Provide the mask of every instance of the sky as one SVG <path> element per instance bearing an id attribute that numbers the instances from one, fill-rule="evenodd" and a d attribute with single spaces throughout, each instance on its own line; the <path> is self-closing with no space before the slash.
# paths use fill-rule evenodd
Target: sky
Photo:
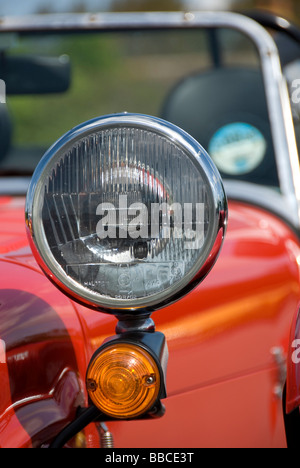
<path id="1" fill-rule="evenodd" d="M 65 12 L 71 10 L 75 6 L 79 4 L 85 3 L 87 11 L 107 11 L 109 8 L 110 0 L 0 0 L 0 15 L 19 15 L 35 13 L 39 9 L 46 6 L 46 7 L 50 5 L 51 11 L 60 12 Z M 187 8 L 194 9 L 202 8 L 205 9 L 226 9 L 230 7 L 232 0 L 183 0 L 187 4 Z"/>

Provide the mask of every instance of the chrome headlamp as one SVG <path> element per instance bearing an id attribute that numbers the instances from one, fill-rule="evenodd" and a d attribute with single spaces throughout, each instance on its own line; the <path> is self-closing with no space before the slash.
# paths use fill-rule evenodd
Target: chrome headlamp
<path id="1" fill-rule="evenodd" d="M 55 143 L 45 155 L 35 171 L 28 193 L 26 207 L 27 223 L 32 249 L 42 269 L 55 284 L 74 299 L 90 307 L 108 312 L 133 313 L 143 310 L 152 311 L 177 299 L 190 290 L 204 278 L 215 261 L 223 240 L 227 214 L 226 199 L 219 174 L 208 155 L 195 140 L 176 126 L 154 117 L 132 114 L 121 114 L 108 116 L 90 121 L 72 130 Z"/>

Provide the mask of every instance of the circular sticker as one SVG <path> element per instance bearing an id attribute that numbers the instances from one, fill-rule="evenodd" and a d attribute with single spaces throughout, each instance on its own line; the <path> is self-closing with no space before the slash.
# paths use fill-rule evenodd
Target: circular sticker
<path id="1" fill-rule="evenodd" d="M 231 176 L 236 176 L 246 174 L 251 172 L 261 164 L 265 156 L 267 147 L 267 143 L 262 133 L 255 127 L 246 123 L 232 123 L 220 128 L 214 135 L 210 141 L 208 151 L 220 171 Z"/>

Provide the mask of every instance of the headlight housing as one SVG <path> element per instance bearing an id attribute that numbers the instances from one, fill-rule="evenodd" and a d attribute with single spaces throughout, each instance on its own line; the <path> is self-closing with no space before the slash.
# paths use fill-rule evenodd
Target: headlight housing
<path id="1" fill-rule="evenodd" d="M 202 280 L 215 262 L 223 240 L 227 215 L 227 203 L 220 175 L 209 157 L 200 144 L 176 126 L 157 118 L 136 114 L 125 113 L 92 120 L 73 129 L 52 146 L 38 165 L 29 188 L 26 205 L 26 217 L 31 246 L 39 264 L 49 278 L 68 295 L 87 306 L 108 312 L 137 313 L 141 310 L 153 311 L 179 298 Z"/>

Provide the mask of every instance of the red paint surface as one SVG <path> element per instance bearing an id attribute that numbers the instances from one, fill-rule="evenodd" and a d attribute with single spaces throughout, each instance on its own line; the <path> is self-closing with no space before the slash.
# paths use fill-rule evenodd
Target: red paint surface
<path id="1" fill-rule="evenodd" d="M 280 398 L 276 398 L 273 391 L 278 379 L 278 371 L 271 352 L 272 347 L 281 346 L 287 354 L 291 321 L 298 307 L 300 288 L 298 263 L 300 256 L 299 242 L 290 230 L 279 220 L 263 211 L 237 203 L 230 203 L 228 232 L 221 255 L 212 272 L 197 289 L 181 301 L 153 314 L 157 329 L 166 334 L 170 353 L 167 381 L 166 415 L 160 420 L 141 422 L 118 422 L 108 425 L 114 432 L 116 447 L 272 446 L 285 446 Z M 46 279 L 37 266 L 28 247 L 25 231 L 23 200 L 0 199 L 1 226 L 0 231 L 0 337 L 7 345 L 7 362 L 0 365 L 0 378 L 4 394 L 0 404 L 0 446 L 26 446 L 35 445 L 48 440 L 73 417 L 75 409 L 82 396 L 85 370 L 91 355 L 107 336 L 114 334 L 115 318 L 73 304 Z"/>

